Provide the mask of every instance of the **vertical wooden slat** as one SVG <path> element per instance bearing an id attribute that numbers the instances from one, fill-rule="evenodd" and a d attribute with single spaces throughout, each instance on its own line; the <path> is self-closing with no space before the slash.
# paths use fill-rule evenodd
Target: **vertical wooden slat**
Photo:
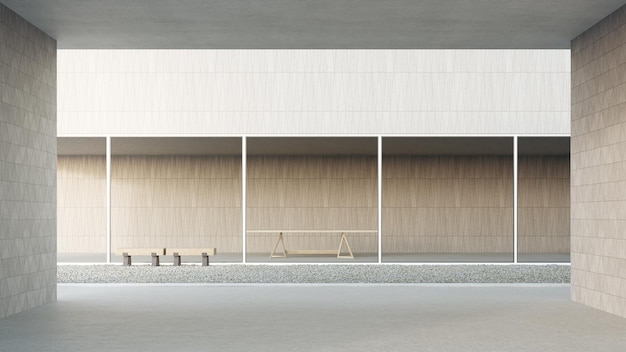
<path id="1" fill-rule="evenodd" d="M 249 229 L 362 229 L 375 230 L 377 226 L 377 214 L 376 157 L 362 156 L 249 156 L 249 180 L 248 189 L 249 195 L 247 223 Z M 321 248 L 338 240 L 331 234 L 314 233 L 301 236 L 289 236 L 286 240 L 292 249 L 307 248 Z M 350 234 L 350 243 L 354 252 L 376 253 L 376 234 Z M 248 237 L 258 239 L 250 242 L 248 252 L 266 252 L 271 249 L 273 234 L 249 234 Z"/>
<path id="2" fill-rule="evenodd" d="M 57 250 L 61 253 L 106 253 L 106 160 L 104 156 L 58 156 L 57 161 Z"/>
<path id="3" fill-rule="evenodd" d="M 519 246 L 520 253 L 570 253 L 570 195 L 569 156 L 524 156 L 520 158 L 519 209 Z"/>
<path id="4" fill-rule="evenodd" d="M 512 208 L 512 172 L 506 170 L 511 168 L 511 157 L 487 156 L 385 156 L 384 164 L 383 192 L 384 196 L 383 219 L 384 249 L 386 253 L 448 253 L 510 253 L 512 246 L 513 213 Z"/>

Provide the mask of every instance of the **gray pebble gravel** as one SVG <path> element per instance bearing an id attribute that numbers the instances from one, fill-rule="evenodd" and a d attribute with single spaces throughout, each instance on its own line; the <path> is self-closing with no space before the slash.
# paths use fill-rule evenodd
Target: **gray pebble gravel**
<path id="1" fill-rule="evenodd" d="M 126 267 L 118 265 L 58 265 L 58 283 L 416 283 L 570 283 L 570 266 L 566 265 L 374 265 L 318 265 L 217 265 L 206 267 L 194 265 L 152 267 L 144 265 Z"/>

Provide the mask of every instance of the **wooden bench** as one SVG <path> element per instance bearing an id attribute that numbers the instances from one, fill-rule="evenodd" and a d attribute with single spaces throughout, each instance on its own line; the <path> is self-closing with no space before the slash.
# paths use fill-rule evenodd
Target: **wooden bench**
<path id="1" fill-rule="evenodd" d="M 284 258 L 289 256 L 287 255 L 336 255 L 337 258 L 346 258 L 353 259 L 354 256 L 347 238 L 346 233 L 377 233 L 377 230 L 249 230 L 248 233 L 278 233 L 278 237 L 270 253 L 270 258 Z M 335 233 L 340 234 L 338 248 L 336 249 L 312 249 L 290 250 L 286 249 L 284 241 L 284 235 L 289 233 L 294 234 L 321 233 Z M 282 255 L 276 254 L 280 244 L 282 247 Z M 343 246 L 345 246 L 348 254 L 342 255 Z"/>
<path id="2" fill-rule="evenodd" d="M 123 255 L 123 266 L 132 266 L 132 256 L 151 256 L 152 258 L 151 262 L 152 266 L 159 266 L 160 264 L 159 255 L 165 255 L 167 249 L 163 248 L 121 248 L 116 251 L 117 255 Z"/>
<path id="3" fill-rule="evenodd" d="M 181 266 L 181 256 L 183 255 L 202 256 L 202 266 L 209 266 L 209 256 L 216 256 L 216 248 L 167 248 L 166 250 L 168 254 L 172 254 L 174 258 L 173 266 Z"/>

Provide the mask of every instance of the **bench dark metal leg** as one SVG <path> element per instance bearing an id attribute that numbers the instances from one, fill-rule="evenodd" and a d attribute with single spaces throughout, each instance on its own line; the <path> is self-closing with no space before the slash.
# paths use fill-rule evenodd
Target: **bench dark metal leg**
<path id="1" fill-rule="evenodd" d="M 160 264 L 159 255 L 155 254 L 157 253 L 152 253 L 152 266 L 159 266 Z"/>
<path id="2" fill-rule="evenodd" d="M 123 253 L 123 266 L 131 266 L 132 264 L 131 256 L 127 253 Z"/>
<path id="3" fill-rule="evenodd" d="M 175 266 L 181 266 L 181 256 L 177 254 L 179 253 L 174 253 L 173 256 L 174 259 L 173 264 Z"/>
<path id="4" fill-rule="evenodd" d="M 207 253 L 202 253 L 202 266 L 209 266 L 209 257 Z"/>

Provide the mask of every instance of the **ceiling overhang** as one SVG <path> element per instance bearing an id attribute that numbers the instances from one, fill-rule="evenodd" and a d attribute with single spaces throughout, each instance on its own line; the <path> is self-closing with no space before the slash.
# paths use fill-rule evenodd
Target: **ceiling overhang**
<path id="1" fill-rule="evenodd" d="M 57 40 L 59 49 L 568 49 L 572 39 L 623 5 L 623 0 L 412 0 L 210 0 L 105 0 L 0 0 L 4 4 Z"/>

